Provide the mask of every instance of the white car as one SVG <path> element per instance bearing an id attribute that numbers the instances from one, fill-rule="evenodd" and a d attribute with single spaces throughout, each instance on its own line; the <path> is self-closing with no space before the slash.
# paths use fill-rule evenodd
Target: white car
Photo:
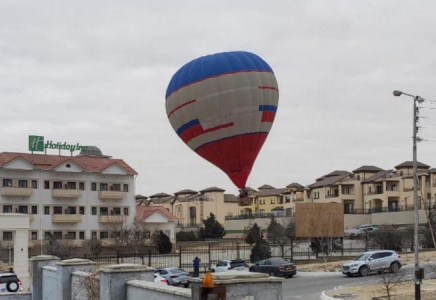
<path id="1" fill-rule="evenodd" d="M 12 272 L 3 272 L 5 273 L 0 273 L 0 293 L 13 293 L 15 292 L 22 291 L 22 286 L 21 280 L 19 280 L 16 274 Z"/>
<path id="2" fill-rule="evenodd" d="M 382 272 L 387 271 L 394 272 L 398 272 L 402 265 L 401 257 L 395 251 L 387 250 L 382 250 L 380 251 L 376 251 L 366 252 L 360 255 L 354 260 L 350 262 L 346 263 L 342 266 L 342 273 L 350 277 L 355 275 L 366 276 L 373 272 Z"/>
<path id="3" fill-rule="evenodd" d="M 168 283 L 168 281 L 163 277 L 156 273 L 154 275 L 154 282 L 165 284 L 167 285 Z"/>
<path id="4" fill-rule="evenodd" d="M 241 260 L 221 260 L 223 261 L 219 261 L 216 265 L 212 267 L 212 272 L 224 272 L 228 270 L 245 271 L 249 272 L 249 267 L 245 261 Z"/>

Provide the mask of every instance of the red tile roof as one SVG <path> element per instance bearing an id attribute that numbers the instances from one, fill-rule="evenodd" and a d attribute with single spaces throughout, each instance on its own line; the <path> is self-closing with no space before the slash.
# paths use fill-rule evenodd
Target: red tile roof
<path id="1" fill-rule="evenodd" d="M 118 164 L 125 169 L 128 174 L 133 175 L 137 175 L 137 172 L 121 159 L 114 159 L 105 157 L 89 156 L 63 156 L 55 155 L 33 154 L 24 153 L 2 152 L 0 155 L 0 168 L 18 158 L 22 158 L 38 169 L 47 170 L 51 170 L 65 162 L 70 161 L 77 165 L 85 171 L 90 172 L 101 172 L 114 164 Z"/>
<path id="2" fill-rule="evenodd" d="M 136 219 L 141 220 L 145 219 L 157 212 L 161 213 L 169 219 L 172 220 L 177 220 L 177 217 L 172 214 L 172 213 L 162 206 L 136 206 Z"/>

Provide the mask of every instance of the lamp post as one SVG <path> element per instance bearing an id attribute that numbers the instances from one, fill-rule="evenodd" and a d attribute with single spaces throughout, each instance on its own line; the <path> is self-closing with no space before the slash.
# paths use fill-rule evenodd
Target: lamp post
<path id="1" fill-rule="evenodd" d="M 419 224 L 418 201 L 418 192 L 417 188 L 418 184 L 417 169 L 417 145 L 416 147 L 417 139 L 417 126 L 418 118 L 417 113 L 418 111 L 417 106 L 417 102 L 421 104 L 424 100 L 422 97 L 409 94 L 397 90 L 393 90 L 393 96 L 398 96 L 405 95 L 414 98 L 413 111 L 413 168 L 414 188 L 413 192 L 414 204 L 414 243 L 415 265 L 415 300 L 421 300 L 421 290 L 420 288 L 421 280 L 419 262 Z"/>

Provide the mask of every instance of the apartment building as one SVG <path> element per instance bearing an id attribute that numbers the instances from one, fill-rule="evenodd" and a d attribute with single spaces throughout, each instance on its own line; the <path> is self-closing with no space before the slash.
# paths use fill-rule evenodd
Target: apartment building
<path id="1" fill-rule="evenodd" d="M 19 213 L 28 214 L 30 220 L 29 245 L 41 245 L 40 241 L 52 236 L 59 239 L 83 240 L 95 237 L 102 239 L 109 239 L 111 233 L 109 229 L 111 225 L 132 222 L 135 214 L 135 181 L 136 171 L 121 159 L 115 159 L 104 155 L 97 147 L 89 147 L 77 156 L 69 156 L 4 152 L 0 153 L 0 212 L 5 213 Z M 0 240 L 13 240 L 13 233 L 0 230 Z"/>
<path id="2" fill-rule="evenodd" d="M 139 195 L 137 197 L 137 204 L 144 206 L 161 206 L 165 208 L 170 212 L 177 217 L 177 223 L 178 227 L 197 227 L 202 226 L 203 221 L 212 213 L 214 214 L 219 222 L 223 223 L 226 215 L 238 215 L 238 200 L 235 195 L 229 194 L 225 194 L 223 189 L 216 187 L 211 187 L 202 190 L 199 192 L 189 189 L 185 189 L 177 192 L 172 195 L 164 193 L 155 194 L 148 197 Z"/>

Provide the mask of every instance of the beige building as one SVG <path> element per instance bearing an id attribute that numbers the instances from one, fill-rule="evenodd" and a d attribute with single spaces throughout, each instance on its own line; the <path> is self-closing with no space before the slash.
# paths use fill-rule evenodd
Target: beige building
<path id="1" fill-rule="evenodd" d="M 177 217 L 177 227 L 200 227 L 205 219 L 212 213 L 214 214 L 219 222 L 223 224 L 226 216 L 231 215 L 238 215 L 238 200 L 235 195 L 229 194 L 224 194 L 225 190 L 215 187 L 211 187 L 198 192 L 188 189 L 182 190 L 171 195 L 164 193 L 155 194 L 149 197 L 138 195 L 137 197 L 137 204 L 141 206 L 162 206 Z"/>
<path id="2" fill-rule="evenodd" d="M 136 210 L 136 219 L 144 224 L 144 239 L 151 239 L 152 235 L 156 232 L 161 231 L 169 237 L 171 242 L 174 243 L 175 241 L 175 230 L 177 219 L 172 213 L 162 206 L 143 206 L 137 205 Z"/>

